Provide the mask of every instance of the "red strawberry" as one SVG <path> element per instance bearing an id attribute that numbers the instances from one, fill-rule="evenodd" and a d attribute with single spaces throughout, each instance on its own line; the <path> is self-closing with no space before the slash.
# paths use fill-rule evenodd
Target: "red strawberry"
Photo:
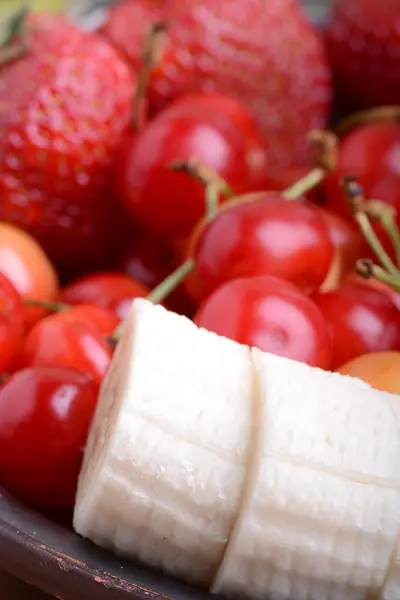
<path id="1" fill-rule="evenodd" d="M 257 117 L 270 149 L 270 162 L 276 165 L 305 162 L 310 158 L 309 146 L 305 136 L 310 129 L 323 127 L 326 122 L 331 98 L 330 75 L 325 59 L 321 40 L 303 15 L 296 0 L 187 0 L 176 9 L 176 4 L 170 0 L 164 3 L 147 0 L 126 0 L 111 10 L 110 20 L 102 33 L 130 58 L 133 68 L 137 69 L 138 51 L 138 30 L 143 31 L 145 19 L 172 17 L 169 33 L 170 40 L 160 66 L 153 74 L 150 86 L 150 102 L 156 112 L 183 94 L 201 91 L 218 91 L 236 96 L 246 103 Z"/>
<path id="2" fill-rule="evenodd" d="M 0 71 L 0 218 L 14 223 L 31 232 L 42 244 L 57 264 L 69 265 L 75 261 L 88 262 L 107 252 L 112 230 L 111 220 L 116 212 L 106 186 L 114 151 L 119 145 L 130 118 L 133 88 L 132 78 L 125 64 L 111 47 L 96 35 L 82 32 L 60 16 L 38 15 L 29 19 L 32 31 L 29 52 L 21 58 L 2 67 Z"/>
<path id="3" fill-rule="evenodd" d="M 346 103 L 349 109 L 360 109 L 378 105 L 400 104 L 400 7 L 399 0 L 340 0 L 335 6 L 326 30 L 327 48 L 334 72 L 341 101 Z"/>

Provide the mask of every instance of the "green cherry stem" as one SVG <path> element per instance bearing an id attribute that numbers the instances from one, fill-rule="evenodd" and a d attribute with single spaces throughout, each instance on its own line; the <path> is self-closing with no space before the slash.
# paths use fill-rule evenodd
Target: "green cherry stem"
<path id="1" fill-rule="evenodd" d="M 352 176 L 347 176 L 342 181 L 342 187 L 349 201 L 351 210 L 356 221 L 364 237 L 374 252 L 377 258 L 389 274 L 396 278 L 400 278 L 400 271 L 389 256 L 381 243 L 372 226 L 368 212 L 368 202 L 365 201 L 363 191 L 356 178 Z M 382 224 L 382 220 L 379 219 Z"/>
<path id="2" fill-rule="evenodd" d="M 38 300 L 30 298 L 24 298 L 23 304 L 28 307 L 40 308 L 47 311 L 52 312 L 62 312 L 70 309 L 70 305 L 62 303 L 49 301 Z"/>
<path id="3" fill-rule="evenodd" d="M 317 154 L 316 159 L 316 166 L 306 175 L 284 191 L 281 195 L 288 200 L 296 200 L 320 184 L 326 178 L 327 174 L 335 170 L 338 162 L 338 139 L 336 135 L 329 131 L 322 131 L 316 130 L 309 133 L 309 138 L 315 145 Z"/>
<path id="4" fill-rule="evenodd" d="M 371 259 L 360 259 L 355 266 L 355 270 L 357 274 L 366 279 L 373 278 L 387 285 L 400 292 L 400 277 L 395 277 L 379 266 L 374 264 Z"/>

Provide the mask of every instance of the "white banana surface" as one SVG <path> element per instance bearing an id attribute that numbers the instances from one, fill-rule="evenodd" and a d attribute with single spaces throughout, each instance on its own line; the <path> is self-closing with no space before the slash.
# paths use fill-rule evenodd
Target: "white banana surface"
<path id="1" fill-rule="evenodd" d="M 314 369 L 306 365 L 250 349 L 195 327 L 189 320 L 137 299 L 109 372 L 104 382 L 85 454 L 76 503 L 74 525 L 78 533 L 118 553 L 134 557 L 174 575 L 210 588 L 212 592 L 253 600 L 400 600 L 400 397 L 377 391 L 356 379 Z"/>
<path id="2" fill-rule="evenodd" d="M 261 434 L 243 509 L 237 521 L 213 590 L 230 596 L 264 598 L 267 590 L 270 600 L 359 600 L 379 592 L 383 585 L 400 528 L 400 399 L 388 394 L 378 393 L 369 386 L 356 379 L 314 369 L 304 364 L 269 355 L 253 349 L 253 358 L 260 378 Z"/>
<path id="3" fill-rule="evenodd" d="M 199 331 L 193 323 L 144 300 L 136 300 L 111 368 L 103 387 L 85 455 L 76 504 L 74 523 L 77 532 L 119 553 L 135 556 L 166 571 L 204 585 L 209 584 L 222 561 L 227 541 L 237 514 L 245 482 L 252 429 L 253 375 L 249 349 L 205 331 Z"/>

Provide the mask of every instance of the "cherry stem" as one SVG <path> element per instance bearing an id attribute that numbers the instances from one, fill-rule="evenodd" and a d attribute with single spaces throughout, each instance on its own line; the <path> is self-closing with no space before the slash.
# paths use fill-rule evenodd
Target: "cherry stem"
<path id="1" fill-rule="evenodd" d="M 26 21 L 30 8 L 30 2 L 24 2 L 20 8 L 0 23 L 0 65 L 6 64 L 18 59 L 27 53 L 29 44 L 29 30 Z"/>
<path id="2" fill-rule="evenodd" d="M 206 220 L 213 220 L 217 216 L 219 209 L 219 191 L 220 191 L 218 186 L 213 184 L 206 185 Z"/>
<path id="3" fill-rule="evenodd" d="M 387 122 L 400 121 L 400 106 L 387 106 L 377 107 L 357 113 L 343 119 L 335 129 L 335 132 L 340 138 L 359 126 L 367 123 L 376 122 Z"/>
<path id="4" fill-rule="evenodd" d="M 167 34 L 167 24 L 164 22 L 160 22 L 151 26 L 149 31 L 144 40 L 141 53 L 141 58 L 142 66 L 137 79 L 132 109 L 132 127 L 138 131 L 143 124 L 145 111 L 144 104 L 150 77 L 152 71 L 161 61 L 166 42 Z"/>
<path id="5" fill-rule="evenodd" d="M 366 203 L 366 207 L 365 212 L 373 219 L 378 220 L 391 242 L 395 250 L 397 265 L 400 268 L 400 233 L 396 221 L 396 210 L 388 204 L 379 200 L 368 200 Z"/>
<path id="6" fill-rule="evenodd" d="M 312 189 L 319 185 L 325 179 L 326 175 L 336 169 L 338 160 L 338 138 L 333 132 L 316 130 L 309 133 L 309 138 L 315 145 L 317 154 L 316 159 L 316 165 L 308 174 L 288 188 L 281 194 L 285 199 L 290 200 L 298 199 Z"/>
<path id="7" fill-rule="evenodd" d="M 40 308 L 47 311 L 52 312 L 60 312 L 68 310 L 71 308 L 68 304 L 49 301 L 39 300 L 28 298 L 24 298 L 23 303 L 25 306 L 30 307 Z"/>
<path id="8" fill-rule="evenodd" d="M 195 266 L 195 262 L 194 259 L 190 258 L 181 265 L 149 293 L 146 299 L 154 304 L 159 304 L 164 300 L 174 291 L 178 288 L 185 279 L 193 270 Z M 123 321 L 108 339 L 109 343 L 116 345 L 120 339 L 124 330 L 125 324 Z"/>
<path id="9" fill-rule="evenodd" d="M 366 210 L 368 205 L 364 198 L 363 190 L 355 177 L 351 176 L 346 176 L 342 182 L 342 186 L 346 195 L 349 200 L 351 209 L 355 219 L 364 237 L 374 252 L 381 264 L 386 269 L 388 273 L 395 277 L 400 277 L 400 272 L 387 253 L 375 232 L 373 228 Z"/>
<path id="10" fill-rule="evenodd" d="M 394 289 L 400 292 L 400 277 L 395 277 L 379 266 L 374 264 L 371 259 L 361 259 L 357 261 L 355 266 L 355 270 L 357 274 L 366 279 L 374 278 L 375 279 L 390 286 Z"/>
<path id="11" fill-rule="evenodd" d="M 181 172 L 187 174 L 200 182 L 203 186 L 207 187 L 211 185 L 215 186 L 221 194 L 228 198 L 232 198 L 236 195 L 234 191 L 221 176 L 206 165 L 202 163 L 196 158 L 192 158 L 187 161 L 176 160 L 169 165 L 169 168 L 177 172 Z"/>

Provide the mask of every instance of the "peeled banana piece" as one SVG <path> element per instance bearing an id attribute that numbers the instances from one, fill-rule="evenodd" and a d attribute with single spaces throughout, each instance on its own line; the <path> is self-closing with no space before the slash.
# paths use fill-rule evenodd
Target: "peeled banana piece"
<path id="1" fill-rule="evenodd" d="M 108 375 L 105 380 L 92 426 L 80 479 L 73 525 L 78 533 L 118 553 L 138 558 L 165 571 L 201 585 L 209 585 L 218 570 L 239 508 L 248 469 L 248 454 L 253 433 L 253 373 L 249 349 L 197 328 L 192 322 L 144 300 L 136 300 Z"/>
<path id="2" fill-rule="evenodd" d="M 227 596 L 255 600 L 400 600 L 400 397 L 374 390 L 357 379 L 330 373 L 242 346 L 196 327 L 191 321 L 142 300 L 136 300 L 110 369 L 104 381 L 89 438 L 79 482 L 74 519 L 75 531 L 100 545 Z"/>

